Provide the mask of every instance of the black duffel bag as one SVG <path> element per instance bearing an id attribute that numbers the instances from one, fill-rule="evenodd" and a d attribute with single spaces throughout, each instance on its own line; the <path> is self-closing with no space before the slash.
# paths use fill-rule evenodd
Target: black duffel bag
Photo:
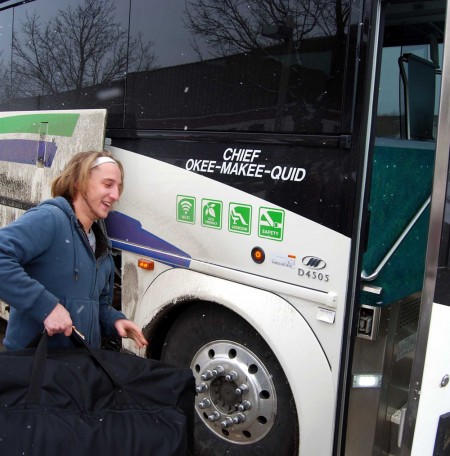
<path id="1" fill-rule="evenodd" d="M 194 408 L 194 380 L 191 370 L 173 367 L 155 360 L 142 358 L 134 355 L 104 350 L 93 349 L 87 346 L 79 335 L 70 336 L 78 348 L 62 350 L 48 350 L 46 332 L 41 336 L 37 348 L 0 352 L 0 455 L 55 456 L 91 456 L 95 455 L 122 456 L 186 456 L 190 445 Z"/>

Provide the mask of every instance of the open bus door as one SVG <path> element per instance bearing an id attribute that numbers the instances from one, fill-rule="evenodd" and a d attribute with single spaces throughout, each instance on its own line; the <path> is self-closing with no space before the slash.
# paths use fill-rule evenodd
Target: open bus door
<path id="1" fill-rule="evenodd" d="M 447 178 L 450 127 L 448 115 L 448 49 L 444 44 L 444 59 L 437 57 L 442 49 L 445 19 L 445 2 L 430 2 L 419 11 L 415 2 L 392 2 L 382 4 L 378 78 L 375 87 L 379 102 L 369 156 L 367 188 L 368 237 L 362 253 L 358 319 L 351 371 L 345 454 L 401 455 L 448 455 L 450 394 L 447 388 L 450 360 L 445 348 L 449 346 L 449 308 L 444 305 L 449 299 L 446 293 L 434 298 L 439 239 Z M 385 104 L 389 93 L 398 103 L 398 116 L 387 113 Z M 448 241 L 443 250 L 438 276 L 443 278 L 447 265 Z M 436 124 L 435 99 L 439 99 L 442 72 L 442 88 L 438 130 Z M 424 33 L 431 26 L 440 31 L 440 36 Z M 436 294 L 446 280 L 436 285 Z"/>
<path id="2" fill-rule="evenodd" d="M 410 455 L 417 456 L 428 454 L 435 456 L 442 456 L 450 454 L 450 330 L 450 244 L 449 240 L 450 224 L 449 174 L 450 128 L 449 102 L 450 98 L 450 27 L 447 16 L 446 23 L 439 118 L 437 134 L 436 155 L 425 274 L 416 350 L 413 366 L 407 407 L 404 424 L 404 435 L 402 456 Z"/>

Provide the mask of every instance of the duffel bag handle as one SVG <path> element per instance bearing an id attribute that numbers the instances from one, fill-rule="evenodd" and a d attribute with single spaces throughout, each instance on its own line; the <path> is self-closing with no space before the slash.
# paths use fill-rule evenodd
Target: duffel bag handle
<path id="1" fill-rule="evenodd" d="M 41 390 L 44 377 L 48 347 L 48 333 L 44 330 L 40 335 L 35 354 L 33 364 L 29 387 L 25 400 L 25 404 L 40 404 Z M 84 337 L 74 326 L 70 337 L 75 346 L 80 347 L 88 352 L 96 363 L 98 364 L 110 380 L 114 388 L 118 389 L 122 388 L 120 384 L 112 373 L 108 368 L 96 354 L 94 350 L 85 342 Z"/>

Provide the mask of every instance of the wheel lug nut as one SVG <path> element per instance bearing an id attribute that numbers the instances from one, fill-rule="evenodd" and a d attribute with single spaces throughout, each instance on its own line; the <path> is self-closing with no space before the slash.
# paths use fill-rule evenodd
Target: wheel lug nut
<path id="1" fill-rule="evenodd" d="M 241 384 L 235 391 L 236 395 L 242 395 L 248 392 L 249 389 L 247 385 L 245 384 Z"/>
<path id="2" fill-rule="evenodd" d="M 230 417 L 228 417 L 223 421 L 221 423 L 222 428 L 227 428 L 233 425 L 234 423 L 232 418 Z"/>
<path id="3" fill-rule="evenodd" d="M 212 373 L 214 377 L 215 377 L 222 374 L 224 372 L 224 368 L 223 367 L 219 365 L 220 366 L 218 366 L 212 370 Z"/>
<path id="4" fill-rule="evenodd" d="M 201 375 L 201 380 L 206 381 L 212 378 L 213 376 L 213 374 L 211 370 L 207 370 L 202 374 Z"/>
<path id="5" fill-rule="evenodd" d="M 214 411 L 214 413 L 208 416 L 208 420 L 212 422 L 219 420 L 221 417 L 220 413 L 216 411 Z"/>
<path id="6" fill-rule="evenodd" d="M 225 376 L 225 380 L 228 382 L 231 382 L 237 380 L 238 376 L 238 375 L 235 371 L 231 371 Z"/>
<path id="7" fill-rule="evenodd" d="M 223 367 L 219 365 L 212 370 L 207 370 L 201 374 L 201 378 L 204 382 L 205 381 L 209 380 L 220 375 L 224 372 L 224 368 Z"/>
<path id="8" fill-rule="evenodd" d="M 246 400 L 247 401 L 243 401 L 238 407 L 238 410 L 242 412 L 243 411 L 250 410 L 252 405 L 250 401 Z"/>
<path id="9" fill-rule="evenodd" d="M 197 386 L 196 387 L 196 391 L 198 394 L 201 393 L 208 391 L 209 388 L 207 384 L 203 383 L 201 383 Z"/>
<path id="10" fill-rule="evenodd" d="M 245 415 L 242 413 L 237 413 L 233 418 L 232 420 L 234 424 L 238 424 L 243 423 L 246 419 Z"/>
<path id="11" fill-rule="evenodd" d="M 198 405 L 200 409 L 204 409 L 210 407 L 211 405 L 211 403 L 210 399 L 206 398 L 200 402 L 199 403 Z"/>

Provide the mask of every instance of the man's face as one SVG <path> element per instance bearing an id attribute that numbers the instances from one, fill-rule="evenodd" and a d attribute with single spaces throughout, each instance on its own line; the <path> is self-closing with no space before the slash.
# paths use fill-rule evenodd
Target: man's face
<path id="1" fill-rule="evenodd" d="M 80 214 L 93 222 L 98 219 L 102 219 L 106 218 L 114 203 L 119 200 L 121 185 L 122 187 L 121 173 L 119 167 L 113 163 L 104 163 L 92 169 L 84 197 L 78 209 L 83 213 L 76 215 L 81 219 Z"/>

